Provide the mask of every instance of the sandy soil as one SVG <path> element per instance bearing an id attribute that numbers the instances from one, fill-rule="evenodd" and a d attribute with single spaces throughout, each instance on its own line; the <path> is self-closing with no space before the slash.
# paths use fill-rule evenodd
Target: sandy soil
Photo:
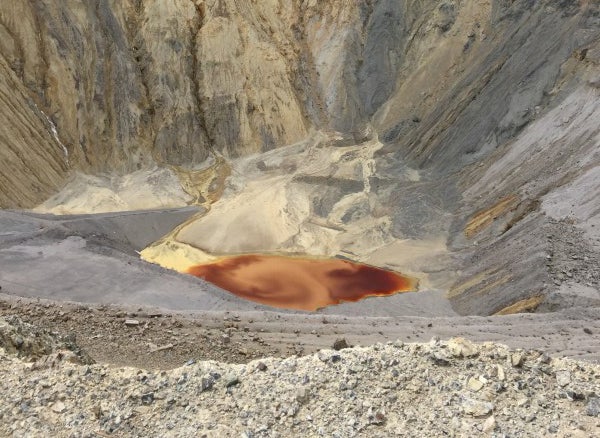
<path id="1" fill-rule="evenodd" d="M 525 314 L 490 317 L 409 317 L 385 318 L 352 317 L 340 315 L 293 315 L 277 312 L 251 312 L 227 311 L 205 312 L 175 312 L 147 307 L 99 306 L 34 299 L 25 299 L 0 293 L 0 315 L 18 315 L 26 322 L 70 336 L 97 362 L 154 369 L 166 369 L 181 366 L 190 360 L 216 360 L 229 363 L 245 363 L 256 358 L 272 356 L 277 357 L 311 354 L 323 348 L 331 348 L 338 339 L 345 339 L 349 345 L 370 345 L 399 339 L 406 342 L 427 342 L 435 336 L 445 340 L 455 336 L 466 336 L 477 342 L 498 342 L 514 348 L 538 349 L 556 357 L 568 357 L 600 363 L 600 310 L 579 308 L 552 314 Z"/>
<path id="2" fill-rule="evenodd" d="M 73 176 L 61 191 L 36 207 L 35 211 L 40 213 L 65 214 L 86 214 L 91 212 L 98 213 L 173 208 L 184 207 L 192 203 L 193 198 L 182 189 L 180 181 L 175 173 L 170 169 L 154 167 L 149 169 L 140 170 L 123 176 L 95 176 L 77 173 Z"/>

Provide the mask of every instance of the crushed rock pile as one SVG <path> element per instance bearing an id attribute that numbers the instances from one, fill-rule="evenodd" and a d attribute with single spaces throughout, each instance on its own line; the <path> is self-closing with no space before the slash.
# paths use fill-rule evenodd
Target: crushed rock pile
<path id="1" fill-rule="evenodd" d="M 86 364 L 90 364 L 94 362 L 85 351 L 80 348 L 77 344 L 74 336 L 62 336 L 57 333 L 46 330 L 25 322 L 15 315 L 10 315 L 5 317 L 0 318 L 0 346 L 6 354 L 14 355 L 27 361 L 40 363 L 50 361 L 53 357 L 58 356 L 60 361 L 67 360 L 74 363 Z"/>
<path id="2" fill-rule="evenodd" d="M 433 339 L 429 344 L 407 344 L 396 342 L 366 347 L 345 348 L 344 342 L 337 343 L 338 350 L 322 350 L 313 356 L 263 359 L 242 365 L 190 361 L 176 370 L 153 372 L 131 368 L 113 368 L 100 364 L 85 364 L 79 355 L 62 353 L 63 344 L 52 339 L 51 332 L 42 336 L 14 318 L 0 320 L 0 436 L 103 437 L 107 436 L 216 437 L 235 436 L 252 437 L 323 436 L 331 437 L 448 436 L 524 436 L 590 437 L 600 436 L 600 365 L 566 359 L 554 359 L 539 351 L 511 350 L 504 346 L 490 343 L 478 345 L 459 337 L 444 341 Z M 20 346 L 31 344 L 31 337 L 52 343 L 44 355 L 27 355 L 10 346 L 8 332 L 20 337 Z"/>

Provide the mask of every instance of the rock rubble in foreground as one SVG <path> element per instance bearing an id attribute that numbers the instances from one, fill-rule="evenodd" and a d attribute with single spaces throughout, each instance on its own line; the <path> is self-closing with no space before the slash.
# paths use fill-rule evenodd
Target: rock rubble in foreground
<path id="1" fill-rule="evenodd" d="M 10 347 L 13 337 L 20 336 L 25 344 L 41 336 L 31 329 L 23 336 L 23 324 L 6 331 L 17 322 L 10 320 L 5 326 L 0 355 L 0 436 L 103 437 L 107 436 L 216 437 L 235 436 L 252 437 L 323 436 L 332 437 L 377 436 L 526 436 L 591 437 L 600 435 L 600 365 L 566 359 L 554 359 L 538 351 L 509 350 L 506 346 L 489 343 L 478 345 L 461 338 L 441 341 L 434 339 L 429 344 L 406 344 L 399 342 L 333 350 L 322 350 L 311 356 L 281 359 L 267 358 L 241 365 L 191 361 L 172 371 L 148 371 L 131 368 L 114 368 L 99 364 L 84 364 L 78 355 L 62 353 L 60 342 L 54 342 L 45 356 L 22 354 Z"/>

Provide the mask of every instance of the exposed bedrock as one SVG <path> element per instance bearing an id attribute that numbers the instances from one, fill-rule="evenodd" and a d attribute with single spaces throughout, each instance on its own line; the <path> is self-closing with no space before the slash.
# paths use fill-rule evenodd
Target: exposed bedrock
<path id="1" fill-rule="evenodd" d="M 573 305 L 597 305 L 600 279 L 600 5 L 597 1 L 464 0 L 256 1 L 244 0 L 96 0 L 92 1 L 5 0 L 0 5 L 0 208 L 29 208 L 44 202 L 41 211 L 78 213 L 200 204 L 208 211 L 187 222 L 154 247 L 154 261 L 177 248 L 177 263 L 194 261 L 181 256 L 187 245 L 212 254 L 244 252 L 289 252 L 344 257 L 426 276 L 428 288 L 446 291 L 456 312 L 468 314 L 547 310 Z"/>

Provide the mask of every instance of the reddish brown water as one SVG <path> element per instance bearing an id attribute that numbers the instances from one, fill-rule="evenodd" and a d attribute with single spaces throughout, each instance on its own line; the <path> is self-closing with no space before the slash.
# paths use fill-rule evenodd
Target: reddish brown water
<path id="1" fill-rule="evenodd" d="M 234 257 L 225 258 L 213 263 L 195 266 L 189 269 L 188 273 L 206 280 L 242 298 L 279 308 L 314 311 L 320 308 L 344 302 L 355 302 L 368 297 L 379 296 L 387 296 L 402 292 L 415 291 L 418 284 L 417 280 L 391 271 L 338 259 L 319 260 L 277 256 L 253 255 L 243 255 Z"/>

